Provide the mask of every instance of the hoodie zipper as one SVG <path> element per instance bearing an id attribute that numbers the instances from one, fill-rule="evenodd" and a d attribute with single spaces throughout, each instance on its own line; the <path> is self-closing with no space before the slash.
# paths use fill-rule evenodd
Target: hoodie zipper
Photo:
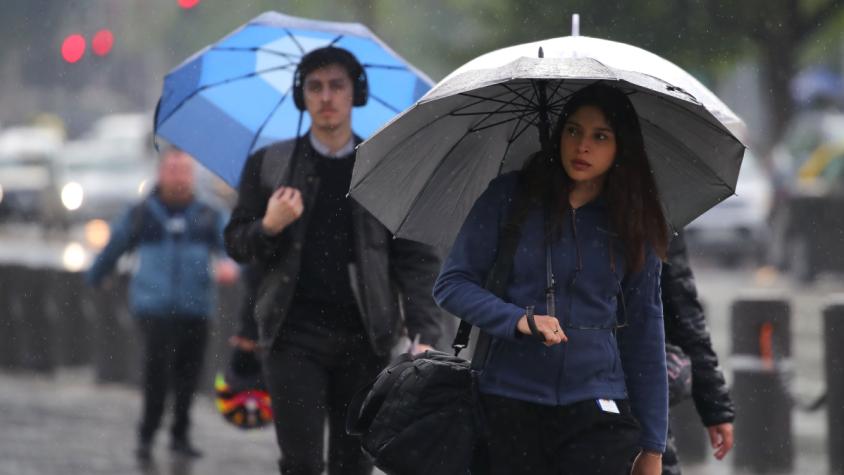
<path id="1" fill-rule="evenodd" d="M 582 270 L 582 259 L 578 240 L 576 222 L 576 209 L 571 207 L 571 216 L 572 237 L 575 249 L 575 276 L 572 278 L 576 278 L 578 273 Z M 567 370 L 568 358 L 568 352 L 569 344 L 565 341 L 563 348 L 563 362 L 557 378 L 557 404 L 560 404 L 559 396 L 562 388 L 567 386 L 566 382 L 568 378 Z M 562 321 L 560 316 L 555 315 L 561 322 Z M 569 299 L 574 298 L 570 294 Z M 570 317 L 568 314 L 564 317 Z"/>

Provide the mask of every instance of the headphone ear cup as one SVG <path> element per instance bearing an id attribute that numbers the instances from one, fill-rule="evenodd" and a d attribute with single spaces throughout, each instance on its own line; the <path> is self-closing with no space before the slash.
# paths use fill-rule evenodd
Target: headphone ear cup
<path id="1" fill-rule="evenodd" d="M 293 81 L 292 90 L 293 99 L 295 107 L 300 111 L 304 111 L 306 107 L 305 106 L 303 94 L 303 87 L 300 72 L 298 67 L 294 73 Z"/>
<path id="2" fill-rule="evenodd" d="M 366 105 L 368 101 L 368 79 L 365 71 L 361 66 L 361 73 L 354 83 L 353 100 L 353 106 L 358 107 Z"/>

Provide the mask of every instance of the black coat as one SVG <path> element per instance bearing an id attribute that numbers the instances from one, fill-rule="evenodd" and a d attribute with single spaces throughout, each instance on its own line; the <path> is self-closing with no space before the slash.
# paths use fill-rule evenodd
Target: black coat
<path id="1" fill-rule="evenodd" d="M 692 271 L 689 265 L 685 242 L 682 235 L 674 237 L 668 251 L 668 260 L 663 266 L 661 281 L 666 337 L 666 341 L 680 347 L 690 358 L 692 365 L 692 396 L 701 419 L 706 427 L 734 421 L 734 407 L 715 353 L 713 349 L 702 306 L 699 301 Z"/>
<path id="2" fill-rule="evenodd" d="M 226 250 L 237 262 L 254 264 L 259 275 L 255 311 L 260 343 L 266 347 L 271 345 L 278 333 L 290 307 L 301 265 L 303 242 L 319 186 L 313 158 L 316 154 L 306 134 L 295 147 L 295 140 L 280 142 L 258 151 L 249 158 L 242 174 L 237 205 L 225 230 Z M 353 200 L 352 209 L 354 266 L 351 270 L 353 289 L 369 339 L 376 353 L 386 355 L 406 330 L 410 338 L 418 334 L 422 343 L 435 344 L 441 335 L 442 313 L 434 302 L 431 293 L 434 281 L 439 271 L 440 259 L 433 248 L 413 241 L 394 238 L 387 228 Z M 291 184 L 303 193 L 304 214 L 277 236 L 271 237 L 262 233 L 261 222 L 270 196 L 279 183 Z M 290 157 L 295 149 L 297 157 Z"/>

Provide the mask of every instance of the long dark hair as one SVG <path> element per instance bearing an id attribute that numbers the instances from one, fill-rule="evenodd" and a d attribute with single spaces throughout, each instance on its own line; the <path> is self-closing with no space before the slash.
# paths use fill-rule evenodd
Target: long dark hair
<path id="1" fill-rule="evenodd" d="M 548 205 L 551 218 L 549 230 L 559 237 L 566 222 L 570 209 L 569 195 L 573 188 L 573 182 L 562 167 L 560 142 L 566 120 L 582 106 L 594 106 L 601 110 L 614 133 L 617 145 L 615 160 L 607 174 L 603 192 L 607 199 L 612 227 L 624 244 L 626 267 L 633 271 L 641 270 L 645 260 L 646 245 L 652 246 L 659 257 L 665 260 L 668 243 L 668 227 L 647 158 L 638 117 L 632 104 L 625 94 L 617 88 L 599 82 L 579 90 L 570 97 L 557 121 L 550 138 L 551 152 L 550 157 L 540 152 L 534 155 L 525 166 L 522 174 L 524 189 L 531 203 Z"/>

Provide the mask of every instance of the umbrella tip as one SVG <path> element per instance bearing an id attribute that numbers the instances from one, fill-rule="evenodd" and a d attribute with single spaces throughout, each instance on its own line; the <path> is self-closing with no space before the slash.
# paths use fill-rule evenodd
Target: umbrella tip
<path id="1" fill-rule="evenodd" d="M 540 45 L 538 52 L 538 57 L 540 58 L 544 58 L 544 54 L 543 49 Z"/>
<path id="2" fill-rule="evenodd" d="M 572 27 L 571 36 L 580 36 L 580 17 L 578 13 L 574 13 L 573 15 L 572 13 Z"/>

